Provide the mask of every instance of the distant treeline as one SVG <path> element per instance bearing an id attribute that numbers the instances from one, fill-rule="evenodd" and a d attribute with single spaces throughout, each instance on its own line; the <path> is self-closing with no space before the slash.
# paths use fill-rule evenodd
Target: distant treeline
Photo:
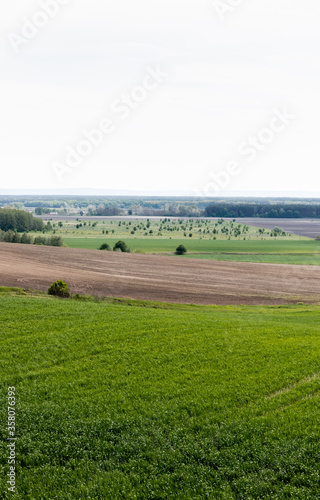
<path id="1" fill-rule="evenodd" d="M 230 218 L 238 217 L 249 217 L 272 218 L 320 218 L 320 205 L 316 204 L 315 205 L 305 204 L 291 204 L 287 203 L 285 204 L 239 203 L 235 204 L 229 203 L 211 203 L 205 210 L 205 217 L 232 217 Z"/>
<path id="2" fill-rule="evenodd" d="M 40 219 L 34 218 L 32 214 L 29 213 L 22 210 L 10 209 L 0 209 L 0 230 L 5 231 L 10 230 L 16 232 L 42 231 L 44 230 L 44 222 Z"/>
<path id="3" fill-rule="evenodd" d="M 197 217 L 201 215 L 201 211 L 193 204 L 188 205 L 190 206 L 182 205 L 178 204 L 170 204 L 161 208 L 134 206 L 132 208 L 126 209 L 108 205 L 106 204 L 101 204 L 95 209 L 89 208 L 88 215 L 97 216 L 116 216 L 131 215 L 154 216 L 170 216 L 193 217 Z"/>
<path id="4" fill-rule="evenodd" d="M 114 206 L 102 205 L 101 204 L 94 210 L 91 209 L 90 213 L 93 215 L 102 216 L 117 216 L 124 215 L 122 210 L 119 208 Z"/>
<path id="5" fill-rule="evenodd" d="M 55 246 L 59 247 L 63 246 L 63 241 L 61 237 L 53 235 L 49 237 L 39 236 L 33 237 L 26 233 L 21 234 L 17 232 L 11 230 L 5 231 L 0 231 L 0 241 L 3 242 L 12 243 L 31 244 L 40 245 Z"/>
<path id="6" fill-rule="evenodd" d="M 0 206 L 20 210 L 28 208 L 36 211 L 36 215 L 47 215 L 54 210 L 60 215 L 115 216 L 136 215 L 140 216 L 179 217 L 201 217 L 205 216 L 228 217 L 264 217 L 279 218 L 283 217 L 292 218 L 304 217 L 313 218 L 320 217 L 320 199 L 314 198 L 271 198 L 235 197 L 231 198 L 223 197 L 210 198 L 188 197 L 175 197 L 103 196 L 82 196 L 77 197 L 69 196 L 62 197 L 38 196 L 0 196 Z"/>

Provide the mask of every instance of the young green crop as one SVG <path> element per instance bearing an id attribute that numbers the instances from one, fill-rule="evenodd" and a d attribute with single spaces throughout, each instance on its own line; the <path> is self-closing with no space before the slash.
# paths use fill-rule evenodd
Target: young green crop
<path id="1" fill-rule="evenodd" d="M 320 308 L 315 306 L 247 307 L 183 306 L 126 301 L 114 303 L 3 295 L 0 299 L 1 383 L 0 431 L 2 436 L 1 459 L 2 470 L 0 486 L 1 498 L 26 499 L 161 499 L 316 499 L 320 495 L 319 452 L 320 424 L 319 328 Z M 17 399 L 17 495 L 6 495 L 6 432 L 7 386 L 15 386 Z"/>
<path id="2" fill-rule="evenodd" d="M 295 240 L 291 241 L 285 240 L 263 241 L 257 240 L 237 241 L 233 240 L 227 241 L 219 240 L 215 241 L 209 240 L 196 240 L 189 238 L 187 242 L 183 239 L 137 238 L 133 239 L 125 238 L 133 252 L 138 250 L 147 253 L 161 253 L 173 255 L 178 245 L 185 245 L 188 250 L 188 254 L 184 257 L 228 261 L 253 262 L 264 262 L 290 264 L 320 265 L 320 247 L 319 242 L 312 240 Z M 98 249 L 102 243 L 107 242 L 113 246 L 117 239 L 109 237 L 105 238 L 64 238 L 66 245 L 72 248 L 77 248 Z"/>
<path id="3" fill-rule="evenodd" d="M 119 219 L 97 220 L 93 223 L 79 222 L 80 220 L 65 220 L 58 232 L 63 239 L 64 245 L 73 248 L 96 249 L 107 243 L 112 249 L 118 240 L 124 241 L 133 252 L 174 254 L 177 247 L 181 245 L 186 246 L 188 250 L 187 258 L 195 258 L 228 261 L 278 263 L 319 265 L 320 247 L 318 242 L 301 236 L 285 233 L 279 227 L 272 230 L 263 229 L 223 219 L 215 220 L 194 219 L 182 220 L 165 218 L 161 219 L 143 220 L 139 219 L 127 220 Z"/>

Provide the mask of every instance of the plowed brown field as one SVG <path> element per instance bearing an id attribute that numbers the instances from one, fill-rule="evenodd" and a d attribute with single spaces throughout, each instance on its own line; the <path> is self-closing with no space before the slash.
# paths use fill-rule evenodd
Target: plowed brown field
<path id="1" fill-rule="evenodd" d="M 62 279 L 68 283 L 73 293 L 169 302 L 203 304 L 242 304 L 263 305 L 302 302 L 311 303 L 320 303 L 320 267 L 230 262 L 220 262 L 151 255 L 127 254 L 89 250 L 0 243 L 0 286 L 15 286 L 37 290 L 47 290 L 50 284 L 57 279 Z"/>

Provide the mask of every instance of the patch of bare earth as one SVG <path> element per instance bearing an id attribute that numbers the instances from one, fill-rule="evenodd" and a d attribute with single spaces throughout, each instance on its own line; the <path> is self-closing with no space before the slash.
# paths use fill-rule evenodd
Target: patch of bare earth
<path id="1" fill-rule="evenodd" d="M 62 279 L 68 283 L 73 293 L 180 303 L 234 305 L 240 304 L 265 305 L 302 302 L 309 303 L 320 303 L 320 266 L 305 266 L 197 260 L 153 255 L 125 254 L 113 252 L 0 243 L 0 286 L 15 286 L 46 291 L 51 283 L 58 279 Z"/>

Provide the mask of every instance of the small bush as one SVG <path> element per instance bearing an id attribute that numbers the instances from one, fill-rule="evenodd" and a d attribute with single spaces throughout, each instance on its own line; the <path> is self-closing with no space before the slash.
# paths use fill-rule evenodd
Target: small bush
<path id="1" fill-rule="evenodd" d="M 101 250 L 110 251 L 111 249 L 110 245 L 106 243 L 104 243 L 100 246 L 99 250 Z"/>
<path id="2" fill-rule="evenodd" d="M 183 254 L 187 253 L 187 251 L 186 247 L 183 245 L 179 245 L 176 249 L 176 255 L 185 255 Z"/>
<path id="3" fill-rule="evenodd" d="M 47 241 L 46 245 L 53 246 L 59 247 L 63 246 L 63 241 L 61 237 L 62 236 L 51 236 Z"/>
<path id="4" fill-rule="evenodd" d="M 32 237 L 30 236 L 26 233 L 24 233 L 21 237 L 21 243 L 24 244 L 32 244 Z"/>
<path id="5" fill-rule="evenodd" d="M 46 243 L 46 238 L 41 236 L 36 236 L 34 240 L 34 245 L 45 245 Z"/>
<path id="6" fill-rule="evenodd" d="M 120 240 L 114 245 L 113 250 L 115 251 L 119 249 L 120 249 L 121 252 L 131 252 L 130 248 L 127 246 L 125 242 Z"/>
<path id="7" fill-rule="evenodd" d="M 48 294 L 51 295 L 59 297 L 66 298 L 70 297 L 70 293 L 69 288 L 67 284 L 61 280 L 57 280 L 56 282 L 52 283 L 48 290 Z"/>
<path id="8" fill-rule="evenodd" d="M 7 230 L 9 231 L 5 232 L 4 237 L 5 238 L 3 238 L 5 242 L 9 242 L 9 243 L 13 242 L 14 235 L 15 233 L 11 230 Z"/>
<path id="9" fill-rule="evenodd" d="M 21 237 L 19 233 L 15 232 L 12 239 L 12 243 L 20 243 L 21 239 Z"/>

